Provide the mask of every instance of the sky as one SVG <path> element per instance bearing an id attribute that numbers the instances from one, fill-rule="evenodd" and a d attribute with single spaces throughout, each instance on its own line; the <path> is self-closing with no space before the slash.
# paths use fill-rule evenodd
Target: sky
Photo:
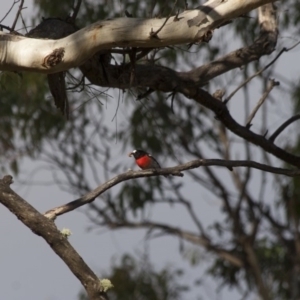
<path id="1" fill-rule="evenodd" d="M 4 207 L 0 205 L 0 299 L 11 300 L 67 300 L 76 299 L 81 287 L 79 282 L 60 259 L 42 239 L 34 234 Z M 144 250 L 144 231 L 140 230 L 106 231 L 100 233 L 99 230 L 90 231 L 86 230 L 91 224 L 85 215 L 84 210 L 80 209 L 62 216 L 55 221 L 58 228 L 69 228 L 74 234 L 68 239 L 74 247 L 86 262 L 99 276 L 107 271 L 113 262 L 120 258 L 123 253 L 136 253 Z M 151 260 L 155 262 L 157 268 L 170 265 L 190 270 L 184 280 L 191 282 L 200 277 L 205 281 L 205 287 L 199 292 L 206 299 L 239 299 L 237 294 L 225 289 L 219 294 L 215 293 L 218 283 L 201 274 L 205 268 L 201 267 L 192 268 L 187 261 L 183 260 L 179 252 L 179 244 L 177 239 L 170 237 L 156 238 L 147 244 L 147 250 Z M 38 185 L 30 186 L 24 185 L 16 179 L 12 188 L 38 210 L 44 212 L 54 207 L 61 205 L 77 198 L 62 191 L 54 185 Z M 208 194 L 204 191 L 199 191 L 194 183 L 189 183 L 189 192 L 195 203 L 195 209 L 203 222 L 207 224 L 216 218 L 221 218 L 219 211 L 220 205 L 219 201 L 210 201 Z M 182 223 L 188 229 L 190 225 L 188 217 L 183 214 L 180 209 L 171 209 L 166 205 L 163 209 L 152 211 L 158 220 L 166 220 L 175 224 Z M 292 78 L 299 74 L 298 67 L 294 62 L 299 55 L 299 49 L 280 58 L 279 70 L 288 70 L 287 74 Z M 274 128 L 289 117 L 290 109 L 284 106 L 280 115 L 274 110 Z M 21 167 L 29 172 L 38 166 L 38 162 L 26 159 Z M 51 174 L 45 170 L 38 173 L 38 179 L 48 182 L 52 180 Z M 241 106 L 235 103 L 231 107 L 233 114 L 243 122 L 240 111 Z M 3 23 L 8 26 L 12 24 L 17 7 L 16 6 Z M 9 8 L 9 2 L 2 0 L 0 20 Z M 108 119 L 113 117 L 117 103 L 112 103 L 107 111 Z M 27 8 L 25 16 L 34 13 L 31 1 L 25 1 Z M 262 92 L 258 89 L 251 94 L 257 99 Z M 132 167 L 132 162 L 129 158 L 125 164 L 128 168 Z M 203 250 L 203 260 L 207 260 L 207 255 Z M 116 145 L 117 151 L 121 151 L 121 145 Z M 195 297 L 194 293 L 191 298 Z"/>

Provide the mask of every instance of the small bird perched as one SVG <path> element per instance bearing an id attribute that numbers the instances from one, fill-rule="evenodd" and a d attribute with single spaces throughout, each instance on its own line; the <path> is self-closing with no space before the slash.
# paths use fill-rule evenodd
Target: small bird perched
<path id="1" fill-rule="evenodd" d="M 155 158 L 148 153 L 142 150 L 134 150 L 127 156 L 132 157 L 132 155 L 135 159 L 136 164 L 142 169 L 161 169 L 161 167 L 160 165 Z M 169 176 L 165 175 L 163 176 L 167 177 Z"/>

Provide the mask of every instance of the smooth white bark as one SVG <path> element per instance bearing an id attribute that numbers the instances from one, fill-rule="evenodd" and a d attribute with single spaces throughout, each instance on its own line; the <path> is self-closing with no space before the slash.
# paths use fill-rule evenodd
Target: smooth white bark
<path id="1" fill-rule="evenodd" d="M 231 19 L 239 16 L 267 3 L 274 2 L 274 0 L 211 0 L 204 4 L 206 8 L 206 14 L 201 6 L 199 10 L 191 10 L 185 11 L 178 16 L 179 20 L 175 21 L 173 15 L 167 22 L 159 33 L 158 31 L 157 37 L 151 37 L 149 32 L 155 32 L 163 25 L 166 19 L 153 19 L 121 18 L 97 22 L 76 32 L 68 37 L 57 40 L 34 39 L 11 35 L 6 33 L 0 32 L 0 70 L 17 71 L 32 71 L 46 73 L 53 73 L 75 67 L 80 65 L 99 50 L 108 49 L 119 47 L 161 47 L 169 45 L 181 44 L 199 42 L 209 30 L 213 30 L 221 24 Z M 47 65 L 47 60 L 54 50 L 60 48 L 64 50 L 64 54 L 62 60 L 53 66 Z"/>

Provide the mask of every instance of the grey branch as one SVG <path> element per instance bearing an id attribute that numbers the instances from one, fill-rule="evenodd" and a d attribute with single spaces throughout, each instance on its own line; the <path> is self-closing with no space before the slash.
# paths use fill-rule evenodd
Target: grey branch
<path id="1" fill-rule="evenodd" d="M 264 150 L 272 154 L 278 158 L 296 167 L 300 168 L 300 157 L 292 154 L 279 147 L 278 147 L 263 136 L 255 133 L 235 121 L 229 112 L 227 106 L 222 102 L 213 97 L 207 92 L 200 88 L 196 89 L 192 89 L 188 90 L 187 88 L 181 92 L 193 101 L 195 101 L 211 110 L 216 114 L 216 118 L 222 122 L 224 126 L 238 136 L 251 143 L 260 147 Z"/>
<path id="2" fill-rule="evenodd" d="M 271 79 L 269 84 L 266 90 L 251 113 L 246 123 L 246 127 L 249 128 L 251 127 L 251 122 L 255 116 L 257 112 L 268 96 L 270 92 L 271 92 L 274 87 L 279 85 L 279 82 L 278 82 L 273 79 Z"/>
<path id="3" fill-rule="evenodd" d="M 241 84 L 226 98 L 224 102 L 226 102 L 227 103 L 236 93 L 239 90 L 243 87 L 254 78 L 260 75 L 261 74 L 272 65 L 273 65 L 280 56 L 285 52 L 287 52 L 291 50 L 299 45 L 300 41 L 299 41 L 289 48 L 284 47 L 271 62 L 264 67 L 248 78 Z"/>
<path id="4" fill-rule="evenodd" d="M 56 254 L 61 258 L 71 271 L 80 281 L 83 286 L 86 290 L 91 300 L 96 300 L 103 299 L 100 290 L 99 279 L 83 260 L 73 247 L 57 228 L 53 222 L 41 214 L 33 207 L 10 188 L 10 184 L 12 183 L 12 176 L 7 175 L 2 179 L 0 181 L 0 202 L 6 207 L 25 225 L 29 228 L 37 235 L 42 237 L 49 245 Z"/>
<path id="5" fill-rule="evenodd" d="M 23 8 L 24 2 L 24 0 L 21 0 L 21 2 L 19 6 L 19 8 L 16 15 L 15 19 L 12 26 L 12 31 L 16 30 L 15 29 L 15 27 L 17 23 L 19 17 Z M 15 1 L 14 3 L 16 3 Z"/>
<path id="6" fill-rule="evenodd" d="M 156 170 L 152 169 L 139 171 L 133 171 L 131 170 L 116 176 L 85 195 L 64 205 L 51 209 L 44 213 L 44 216 L 52 220 L 58 216 L 67 213 L 87 204 L 92 202 L 103 193 L 114 186 L 122 182 L 136 178 L 147 177 L 151 177 L 159 175 L 166 175 L 183 176 L 182 171 L 198 168 L 202 166 L 219 166 L 228 168 L 237 167 L 249 167 L 272 173 L 280 174 L 292 177 L 300 175 L 300 170 L 296 169 L 290 169 L 276 168 L 253 161 L 242 160 L 238 160 L 206 159 L 200 159 L 198 160 L 194 160 L 184 164 L 179 165 L 175 167 Z"/>
<path id="7" fill-rule="evenodd" d="M 297 114 L 286 121 L 269 137 L 269 141 L 270 141 L 274 142 L 275 140 L 281 132 L 291 124 L 297 120 L 300 119 L 300 114 Z"/>
<path id="8" fill-rule="evenodd" d="M 207 237 L 200 236 L 191 232 L 174 227 L 170 226 L 166 224 L 154 222 L 150 222 L 144 221 L 146 222 L 140 222 L 132 223 L 134 222 L 112 223 L 108 225 L 113 229 L 115 229 L 123 227 L 128 228 L 147 228 L 150 230 L 160 230 L 165 233 L 175 235 L 181 238 L 194 244 L 199 245 L 205 247 L 209 251 L 218 255 L 232 264 L 239 268 L 244 267 L 244 263 L 242 259 L 237 255 L 236 256 L 234 252 L 224 249 L 217 245 L 213 245 Z"/>

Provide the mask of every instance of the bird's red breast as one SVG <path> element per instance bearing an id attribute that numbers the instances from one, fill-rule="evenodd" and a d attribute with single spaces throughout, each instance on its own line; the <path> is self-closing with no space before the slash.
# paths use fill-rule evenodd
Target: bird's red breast
<path id="1" fill-rule="evenodd" d="M 136 160 L 136 164 L 142 169 L 152 168 L 151 167 L 152 162 L 151 158 L 147 155 L 145 155 L 137 159 Z"/>

